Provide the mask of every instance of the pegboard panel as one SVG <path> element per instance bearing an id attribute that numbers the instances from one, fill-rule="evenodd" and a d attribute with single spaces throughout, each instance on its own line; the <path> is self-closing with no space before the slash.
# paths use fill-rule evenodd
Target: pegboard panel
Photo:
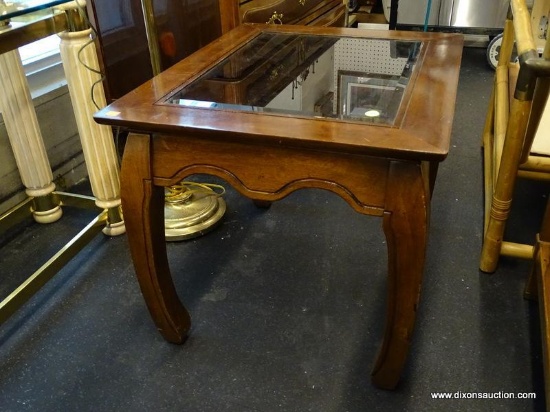
<path id="1" fill-rule="evenodd" d="M 346 70 L 370 73 L 376 73 L 394 75 L 400 75 L 407 60 L 405 57 L 395 58 L 390 58 L 391 54 L 391 40 L 370 40 L 350 38 L 342 38 L 334 45 L 335 51 L 334 61 L 336 74 L 338 70 Z"/>

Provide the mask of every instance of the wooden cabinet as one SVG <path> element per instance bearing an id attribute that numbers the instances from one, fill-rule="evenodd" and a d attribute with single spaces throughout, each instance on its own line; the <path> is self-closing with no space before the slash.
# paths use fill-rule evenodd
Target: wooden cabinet
<path id="1" fill-rule="evenodd" d="M 97 33 L 96 45 L 102 70 L 105 76 L 104 84 L 107 100 L 114 101 L 153 77 L 153 72 L 145 25 L 145 21 L 140 0 L 91 0 L 86 3 L 90 20 Z M 219 0 L 152 0 L 155 27 L 162 71 L 217 38 L 221 35 Z"/>
<path id="2" fill-rule="evenodd" d="M 243 23 L 250 22 L 268 22 L 277 19 L 283 24 L 299 24 L 334 25 L 333 21 L 335 16 L 333 12 L 343 11 L 343 2 L 340 0 L 295 0 L 275 1 L 257 0 L 244 3 L 240 7 Z"/>
<path id="3" fill-rule="evenodd" d="M 236 0 L 234 1 L 220 1 L 220 14 L 222 18 L 222 31 L 225 32 L 243 23 L 265 23 L 282 24 L 305 25 L 328 26 L 345 26 L 345 5 L 341 0 Z"/>
<path id="4" fill-rule="evenodd" d="M 344 26 L 345 8 L 342 0 L 151 0 L 153 11 L 154 28 L 157 40 L 156 47 L 162 71 L 166 69 L 242 23 L 274 23 L 327 26 Z M 104 85 L 107 101 L 112 102 L 153 77 L 150 52 L 146 33 L 145 21 L 140 0 L 91 0 L 86 3 L 90 20 L 97 33 L 96 43 L 102 70 L 105 76 Z"/>
<path id="5" fill-rule="evenodd" d="M 104 84 L 105 94 L 108 102 L 115 100 L 141 84 L 153 76 L 151 65 L 143 15 L 139 0 L 92 0 L 87 2 L 87 9 L 90 22 L 96 33 L 96 44 L 101 70 L 104 76 Z"/>
<path id="6" fill-rule="evenodd" d="M 154 16 L 157 35 L 160 50 L 161 68 L 163 70 L 171 66 L 221 36 L 221 28 L 219 3 L 228 0 L 153 0 Z"/>

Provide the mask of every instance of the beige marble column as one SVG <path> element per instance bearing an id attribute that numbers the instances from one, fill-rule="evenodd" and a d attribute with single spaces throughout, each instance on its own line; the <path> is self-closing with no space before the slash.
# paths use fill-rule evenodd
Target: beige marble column
<path id="1" fill-rule="evenodd" d="M 55 189 L 51 168 L 47 155 L 24 71 L 18 50 L 13 50 L 0 55 L 0 107 L 16 162 L 20 175 L 28 196 L 33 197 L 33 218 L 40 223 L 50 223 L 58 220 L 62 214 L 60 206 L 54 201 L 52 193 Z"/>
<path id="2" fill-rule="evenodd" d="M 109 217 L 107 227 L 102 231 L 109 236 L 118 235 L 125 232 L 121 209 L 119 167 L 112 131 L 110 127 L 97 124 L 93 118 L 93 113 L 106 106 L 106 101 L 99 71 L 99 65 L 94 44 L 91 40 L 91 29 L 82 30 L 78 25 L 74 25 L 77 31 L 59 32 L 61 56 L 81 142 L 86 165 L 96 205 L 101 208 L 109 210 Z M 77 5 L 75 1 L 58 7 L 68 13 L 72 13 L 85 5 L 85 1 L 79 0 Z"/>

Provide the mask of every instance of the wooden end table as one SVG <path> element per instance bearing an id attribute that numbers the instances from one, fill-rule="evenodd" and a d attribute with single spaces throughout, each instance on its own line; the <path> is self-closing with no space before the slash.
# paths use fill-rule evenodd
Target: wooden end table
<path id="1" fill-rule="evenodd" d="M 224 179 L 242 194 L 260 204 L 269 204 L 300 188 L 322 188 L 338 194 L 359 213 L 381 217 L 388 247 L 388 289 L 386 323 L 383 342 L 372 373 L 373 384 L 383 388 L 394 388 L 399 381 L 412 336 L 424 268 L 429 220 L 429 206 L 438 166 L 448 153 L 463 42 L 461 35 L 292 26 L 241 25 L 94 115 L 97 122 L 130 130 L 122 165 L 122 202 L 132 257 L 143 295 L 157 327 L 168 342 L 184 342 L 190 326 L 190 316 L 178 297 L 171 277 L 164 239 L 164 189 L 192 174 L 210 174 Z"/>

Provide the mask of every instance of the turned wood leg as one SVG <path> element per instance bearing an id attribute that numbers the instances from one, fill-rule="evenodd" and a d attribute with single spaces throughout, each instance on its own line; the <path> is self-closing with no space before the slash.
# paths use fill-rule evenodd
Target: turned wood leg
<path id="1" fill-rule="evenodd" d="M 426 252 L 429 205 L 429 195 L 423 179 L 420 165 L 406 162 L 393 162 L 390 168 L 386 205 L 383 220 L 383 225 L 388 247 L 388 289 L 386 323 L 383 341 L 372 374 L 372 381 L 376 386 L 386 389 L 393 389 L 398 384 L 407 356 L 412 336 L 420 293 Z"/>
<path id="2" fill-rule="evenodd" d="M 164 234 L 164 188 L 152 185 L 151 172 L 150 145 L 151 139 L 149 135 L 130 134 L 125 150 L 122 166 L 122 204 L 130 248 L 137 278 L 143 295 L 150 313 L 158 329 L 165 339 L 173 343 L 181 343 L 185 340 L 191 323 L 189 314 L 178 298 L 171 276 L 168 264 Z"/>
<path id="3" fill-rule="evenodd" d="M 501 251 L 505 227 L 511 208 L 512 198 L 500 199 L 494 194 L 491 202 L 490 215 L 488 221 L 487 228 L 485 232 L 481 255 L 480 270 L 484 272 L 491 273 L 496 270 Z"/>
<path id="4" fill-rule="evenodd" d="M 503 245 L 503 238 L 506 224 L 511 207 L 513 194 L 523 146 L 523 142 L 532 101 L 521 101 L 513 99 L 509 117 L 516 120 L 510 123 L 506 130 L 506 135 L 496 181 L 493 190 L 490 212 L 484 236 L 480 261 L 480 271 L 491 273 L 496 270 Z"/>

